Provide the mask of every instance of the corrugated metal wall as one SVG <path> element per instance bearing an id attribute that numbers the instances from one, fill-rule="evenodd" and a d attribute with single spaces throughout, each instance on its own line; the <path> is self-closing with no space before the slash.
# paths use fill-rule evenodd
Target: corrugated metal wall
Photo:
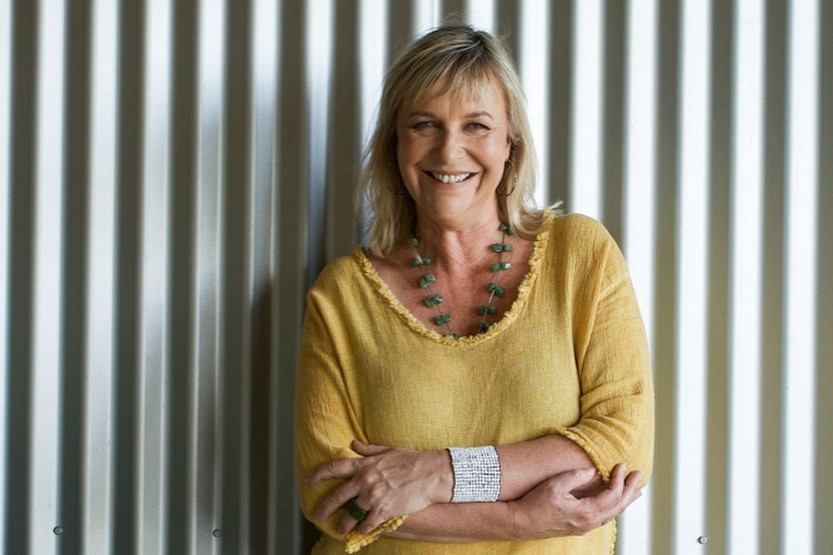
<path id="1" fill-rule="evenodd" d="M 833 554 L 833 405 L 833 11 L 826 0 L 439 1 L 113 0 L 0 0 L 0 428 L 2 492 L 0 538 L 3 553 L 257 553 L 300 554 L 307 541 L 295 501 L 291 455 L 293 379 L 305 289 L 326 261 L 349 250 L 356 240 L 350 206 L 360 155 L 388 59 L 408 38 L 452 14 L 508 35 L 526 84 L 543 167 L 541 201 L 564 199 L 568 208 L 597 216 L 619 239 L 630 262 L 654 350 L 658 413 L 657 462 L 652 486 L 622 521 L 621 554 Z"/>

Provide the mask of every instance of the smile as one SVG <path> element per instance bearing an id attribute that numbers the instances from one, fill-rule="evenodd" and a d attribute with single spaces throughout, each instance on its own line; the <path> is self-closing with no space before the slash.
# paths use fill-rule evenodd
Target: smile
<path id="1" fill-rule="evenodd" d="M 430 176 L 439 181 L 446 184 L 457 183 L 464 181 L 474 175 L 473 173 L 451 174 L 446 174 L 431 172 L 427 172 Z"/>

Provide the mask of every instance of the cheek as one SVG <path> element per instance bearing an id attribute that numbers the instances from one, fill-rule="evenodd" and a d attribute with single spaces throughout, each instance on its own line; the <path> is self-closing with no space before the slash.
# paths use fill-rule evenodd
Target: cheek
<path id="1" fill-rule="evenodd" d="M 408 188 L 419 179 L 418 163 L 421 158 L 419 146 L 413 139 L 400 139 L 397 144 L 396 149 L 396 159 L 398 172 L 400 178 L 406 186 Z"/>
<path id="2" fill-rule="evenodd" d="M 404 141 L 400 140 L 397 144 L 396 149 L 396 156 L 397 164 L 400 174 L 404 176 L 408 170 L 409 162 L 409 152 L 408 143 Z"/>
<path id="3" fill-rule="evenodd" d="M 492 141 L 489 145 L 485 147 L 483 151 L 493 166 L 504 166 L 506 161 L 509 157 L 510 153 L 510 147 L 508 143 L 500 140 L 496 141 Z"/>
<path id="4" fill-rule="evenodd" d="M 397 143 L 397 158 L 400 166 L 406 165 L 415 161 L 419 155 L 419 145 L 412 138 L 406 137 L 400 137 Z"/>

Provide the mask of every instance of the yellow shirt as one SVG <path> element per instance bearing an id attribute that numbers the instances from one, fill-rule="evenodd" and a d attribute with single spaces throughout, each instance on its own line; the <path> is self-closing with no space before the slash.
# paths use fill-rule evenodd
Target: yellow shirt
<path id="1" fill-rule="evenodd" d="M 599 223 L 582 215 L 555 216 L 536 240 L 529 271 L 510 310 L 486 333 L 456 340 L 443 337 L 413 317 L 393 295 L 360 248 L 327 266 L 309 292 L 297 386 L 296 427 L 296 460 L 299 479 L 327 460 L 357 455 L 350 448 L 351 440 L 423 450 L 448 447 L 510 444 L 550 434 L 562 434 L 583 448 L 605 478 L 618 462 L 650 474 L 653 450 L 653 396 L 647 340 L 625 262 L 614 240 Z M 377 537 L 359 538 L 371 542 L 361 553 L 390 555 L 475 554 L 612 554 L 616 534 L 615 521 L 584 536 L 520 542 L 495 542 L 451 545 Z M 318 555 L 345 553 L 344 539 L 335 530 L 341 512 L 319 526 L 324 533 L 314 552 Z M 299 483 L 302 508 L 307 517 L 338 484 L 335 480 L 312 487 Z"/>

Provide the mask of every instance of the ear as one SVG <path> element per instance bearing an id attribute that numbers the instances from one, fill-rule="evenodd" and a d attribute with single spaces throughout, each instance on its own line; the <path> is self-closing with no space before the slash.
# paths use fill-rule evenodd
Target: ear
<path id="1" fill-rule="evenodd" d="M 511 160 L 512 152 L 516 144 L 516 140 L 510 135 L 507 135 L 506 148 L 506 154 L 505 159 L 508 164 Z"/>

